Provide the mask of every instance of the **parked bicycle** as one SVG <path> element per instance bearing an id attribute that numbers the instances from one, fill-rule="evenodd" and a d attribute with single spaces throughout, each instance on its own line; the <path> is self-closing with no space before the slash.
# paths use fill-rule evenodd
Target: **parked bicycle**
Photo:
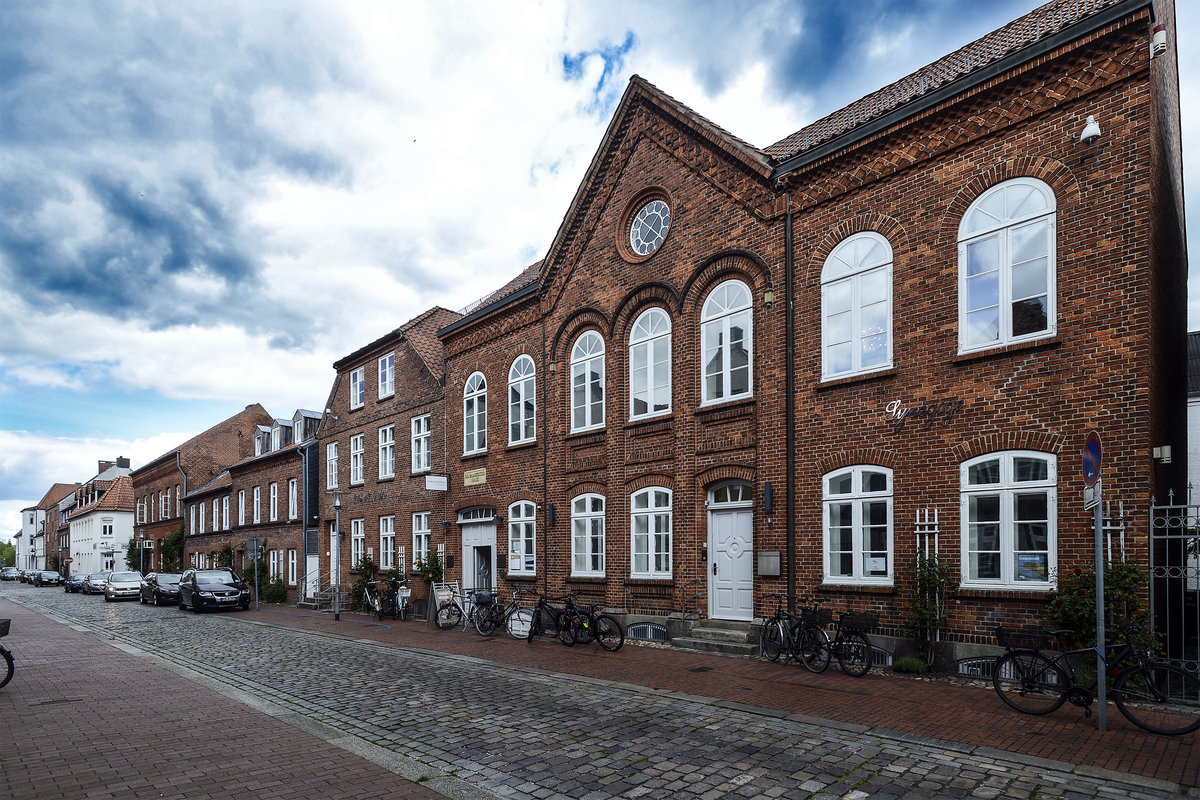
<path id="1" fill-rule="evenodd" d="M 13 676 L 15 671 L 15 661 L 13 655 L 7 648 L 0 644 L 0 654 L 3 658 L 6 666 L 4 677 L 0 682 L 0 689 L 9 683 Z M 10 619 L 0 619 L 0 637 L 4 637 L 8 635 L 11 621 Z"/>
<path id="2" fill-rule="evenodd" d="M 572 626 L 566 622 L 563 610 L 550 605 L 551 602 L 564 602 L 566 598 L 558 597 L 552 598 L 548 596 L 539 594 L 534 609 L 526 639 L 530 642 L 539 637 L 551 637 L 556 638 L 566 646 L 572 646 L 576 643 Z"/>
<path id="3" fill-rule="evenodd" d="M 620 649 L 624 642 L 624 630 L 618 621 L 612 616 L 599 613 L 600 605 L 594 604 L 584 607 L 577 606 L 575 602 L 576 595 L 572 593 L 564 598 L 565 607 L 562 613 L 562 622 L 571 628 L 572 635 L 577 643 L 589 643 L 594 641 L 607 651 L 614 652 Z"/>
<path id="4" fill-rule="evenodd" d="M 863 677 L 870 671 L 873 655 L 873 646 L 867 634 L 878 626 L 879 617 L 877 613 L 844 611 L 839 613 L 836 623 L 835 634 L 830 641 L 831 654 L 836 657 L 844 674 L 854 677 Z M 814 610 L 819 601 L 814 600 Z"/>
<path id="5" fill-rule="evenodd" d="M 777 598 L 777 606 L 773 615 L 767 619 L 760 631 L 760 652 L 771 661 L 778 661 L 782 655 L 799 662 L 812 671 L 818 673 L 823 672 L 830 664 L 831 650 L 829 640 L 823 626 L 831 621 L 831 616 L 826 609 L 802 608 L 802 615 L 798 617 L 783 607 L 783 600 L 797 597 L 790 594 L 768 594 L 766 598 Z"/>
<path id="6" fill-rule="evenodd" d="M 390 615 L 392 619 L 406 620 L 408 609 L 408 599 L 412 590 L 407 588 L 404 581 L 398 578 L 393 578 L 382 581 L 382 586 L 379 591 L 379 600 L 377 618 L 381 620 L 386 616 Z"/>
<path id="7" fill-rule="evenodd" d="M 360 602 L 360 609 L 363 613 L 372 614 L 379 614 L 381 606 L 379 592 L 374 581 L 366 581 L 363 585 L 363 589 Z"/>
<path id="8" fill-rule="evenodd" d="M 457 595 L 453 595 L 438 605 L 435 616 L 435 624 L 439 629 L 446 630 L 466 625 L 471 623 L 470 611 L 475 607 L 471 603 L 471 609 L 464 608 L 464 604 Z"/>
<path id="9" fill-rule="evenodd" d="M 500 629 L 504 629 L 515 638 L 526 639 L 532 618 L 533 609 L 520 604 L 520 599 L 527 593 L 519 588 L 512 593 L 512 598 L 507 605 L 501 604 L 494 594 L 488 593 L 490 597 L 480 597 L 481 593 L 477 593 L 476 600 L 477 610 L 473 620 L 476 630 L 481 636 L 488 636 Z"/>
<path id="10" fill-rule="evenodd" d="M 1130 722 L 1150 732 L 1166 735 L 1187 734 L 1200 728 L 1200 680 L 1196 675 L 1170 663 L 1153 659 L 1148 648 L 1136 644 L 1135 639 L 1143 630 L 1135 622 L 1123 628 L 1124 642 L 1106 648 L 1110 653 L 1101 655 L 1107 675 L 1113 679 L 1107 694 Z M 1044 629 L 1039 632 L 1018 631 L 999 627 L 996 631 L 997 640 L 1007 651 L 994 662 L 993 685 L 1002 700 L 1011 707 L 1024 713 L 1040 715 L 1055 711 L 1067 701 L 1084 709 L 1089 717 L 1098 682 L 1095 678 L 1085 685 L 1081 681 L 1072 662 L 1083 657 L 1093 661 L 1097 648 L 1067 650 L 1063 639 L 1073 631 Z M 1041 652 L 1048 644 L 1047 635 L 1058 639 L 1059 654 L 1053 658 Z"/>

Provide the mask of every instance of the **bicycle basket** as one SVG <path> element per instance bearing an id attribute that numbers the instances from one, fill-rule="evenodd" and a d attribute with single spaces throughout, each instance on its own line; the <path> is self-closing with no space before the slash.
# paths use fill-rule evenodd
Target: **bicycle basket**
<path id="1" fill-rule="evenodd" d="M 832 613 L 829 609 L 821 608 L 813 609 L 805 607 L 802 611 L 802 620 L 805 624 L 816 625 L 822 627 L 832 623 Z"/>
<path id="2" fill-rule="evenodd" d="M 477 591 L 474 595 L 474 601 L 477 605 L 484 606 L 492 605 L 495 601 L 496 597 L 495 593 L 487 591 Z"/>
<path id="3" fill-rule="evenodd" d="M 8 636 L 9 632 L 11 620 L 9 619 L 0 619 L 0 637 Z"/>
<path id="4" fill-rule="evenodd" d="M 861 632 L 869 632 L 875 629 L 879 623 L 879 617 L 878 613 L 872 612 L 842 612 L 839 617 L 839 627 L 845 630 Z"/>
<path id="5" fill-rule="evenodd" d="M 1008 648 L 1031 649 L 1045 649 L 1049 642 L 1049 637 L 1041 630 L 1029 628 L 1015 629 L 997 626 L 996 631 L 996 637 L 999 645 Z"/>

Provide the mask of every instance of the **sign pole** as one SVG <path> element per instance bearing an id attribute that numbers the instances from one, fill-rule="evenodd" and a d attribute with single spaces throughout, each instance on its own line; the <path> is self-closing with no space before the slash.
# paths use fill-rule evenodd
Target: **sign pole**
<path id="1" fill-rule="evenodd" d="M 1107 703 L 1106 692 L 1106 663 L 1104 658 L 1106 633 L 1105 628 L 1105 606 L 1103 534 L 1103 527 L 1101 503 L 1097 503 L 1094 510 L 1095 548 L 1096 620 L 1096 649 L 1097 695 L 1098 710 L 1097 719 L 1098 730 L 1107 731 L 1106 720 Z"/>

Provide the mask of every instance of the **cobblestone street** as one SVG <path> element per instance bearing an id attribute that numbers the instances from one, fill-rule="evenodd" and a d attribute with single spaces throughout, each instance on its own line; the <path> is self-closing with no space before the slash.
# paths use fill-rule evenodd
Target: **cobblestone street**
<path id="1" fill-rule="evenodd" d="M 968 797 L 1175 797 L 1198 792 L 1171 782 L 963 744 L 799 716 L 747 699 L 742 705 L 623 681 L 576 675 L 424 647 L 398 646 L 369 635 L 392 628 L 343 619 L 342 627 L 350 636 L 267 623 L 268 613 L 193 614 L 7 583 L 0 585 L 0 617 L 14 617 L 13 633 L 5 642 L 18 658 L 18 674 L 0 696 L 9 741 L 20 741 L 24 717 L 46 692 L 38 677 L 50 670 L 63 684 L 59 691 L 77 697 L 62 714 L 101 711 L 134 703 L 138 690 L 98 686 L 87 678 L 87 661 L 75 666 L 54 660 L 29 608 L 66 622 L 77 631 L 75 649 L 93 660 L 115 652 L 105 641 L 139 658 L 139 671 L 168 669 L 192 681 L 195 702 L 214 691 L 254 708 L 266 736 L 280 723 L 291 726 L 295 750 L 329 756 L 320 739 L 343 749 L 337 755 L 348 767 L 364 760 L 403 778 L 379 796 L 422 796 L 433 789 L 451 796 L 562 798 L 659 797 L 907 798 Z M 376 796 L 304 784 L 289 771 L 293 758 L 274 770 L 276 797 Z M 0 760 L 13 797 L 24 796 L 16 784 L 18 749 L 4 748 Z M 527 650 L 564 651 L 580 659 L 593 657 L 583 648 L 519 644 Z M 628 646 L 612 664 L 626 663 L 651 649 Z M 118 792 L 65 795 L 79 797 L 135 796 Z M 404 622 L 395 627 L 425 631 L 423 622 Z M 442 637 L 478 638 L 474 634 L 442 633 Z M 147 703 L 172 699 L 145 697 Z"/>

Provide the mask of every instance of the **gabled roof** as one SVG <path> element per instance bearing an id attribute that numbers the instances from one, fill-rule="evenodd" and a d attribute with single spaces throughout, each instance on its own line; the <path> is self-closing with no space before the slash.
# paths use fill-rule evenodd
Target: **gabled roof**
<path id="1" fill-rule="evenodd" d="M 112 483 L 96 502 L 87 510 L 108 511 L 123 511 L 132 512 L 135 508 L 135 502 L 132 478 L 126 474 L 115 479 Z"/>
<path id="2" fill-rule="evenodd" d="M 63 483 L 54 483 L 35 507 L 39 510 L 45 511 L 55 507 L 65 498 L 71 495 L 82 484 L 76 483 L 71 484 Z"/>
<path id="3" fill-rule="evenodd" d="M 237 432 L 255 425 L 262 426 L 271 421 L 270 416 L 261 404 L 255 403 L 246 406 L 243 410 L 154 459 L 132 473 L 137 476 L 166 459 L 172 458 L 179 452 L 181 459 L 203 458 L 207 464 L 225 465 L 236 462 L 241 456 Z"/>
<path id="4" fill-rule="evenodd" d="M 437 337 L 438 329 L 448 325 L 459 319 L 462 314 L 444 308 L 435 306 L 418 315 L 387 334 L 340 359 L 333 364 L 334 368 L 339 371 L 359 361 L 368 354 L 393 342 L 406 341 L 435 378 L 441 378 L 444 372 L 444 361 L 441 342 Z"/>

